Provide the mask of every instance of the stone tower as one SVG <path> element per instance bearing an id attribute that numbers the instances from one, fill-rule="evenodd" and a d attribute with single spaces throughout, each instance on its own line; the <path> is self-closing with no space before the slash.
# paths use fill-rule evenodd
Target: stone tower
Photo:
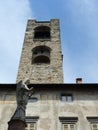
<path id="1" fill-rule="evenodd" d="M 44 21 L 28 20 L 27 26 L 25 34 L 24 40 L 21 57 L 20 62 L 17 79 L 17 82 L 21 80 L 26 80 L 24 79 L 28 78 L 30 79 L 30 83 L 36 84 L 37 83 L 63 83 L 63 79 L 62 60 L 62 55 L 60 37 L 60 33 L 59 20 L 57 19 L 52 19 L 49 21 Z"/>

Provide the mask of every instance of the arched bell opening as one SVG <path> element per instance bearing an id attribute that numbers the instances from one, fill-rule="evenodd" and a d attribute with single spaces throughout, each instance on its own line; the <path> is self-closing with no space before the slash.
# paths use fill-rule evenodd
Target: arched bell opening
<path id="1" fill-rule="evenodd" d="M 37 46 L 39 47 L 35 47 L 32 51 L 33 51 L 32 62 L 33 63 L 50 63 L 50 48 L 45 46 Z"/>
<path id="2" fill-rule="evenodd" d="M 46 26 L 39 26 L 35 28 L 34 31 L 34 39 L 50 39 L 50 27 Z"/>

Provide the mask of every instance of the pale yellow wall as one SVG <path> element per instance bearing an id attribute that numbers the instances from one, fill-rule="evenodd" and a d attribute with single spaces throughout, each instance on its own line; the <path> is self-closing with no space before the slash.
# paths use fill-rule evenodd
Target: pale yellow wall
<path id="1" fill-rule="evenodd" d="M 98 92 L 93 92 L 95 93 L 89 92 L 90 93 L 84 92 L 72 92 L 73 94 L 73 98 L 74 98 L 73 102 L 62 102 L 60 99 L 60 94 L 63 93 L 69 92 L 69 91 L 45 91 L 47 92 L 44 91 L 36 93 L 32 96 L 38 98 L 38 101 L 36 102 L 28 103 L 26 111 L 26 116 L 38 116 L 39 118 L 38 122 L 37 123 L 37 129 L 40 130 L 48 130 L 54 129 L 55 130 L 61 130 L 61 124 L 59 120 L 59 117 L 78 117 L 77 126 L 77 130 L 81 130 L 85 129 L 86 130 L 90 130 L 90 125 L 87 119 L 88 116 L 92 117 L 97 116 L 98 116 Z M 13 98 L 10 98 L 11 100 L 7 101 L 4 100 L 0 101 L 0 130 L 7 130 L 7 123 L 10 119 L 14 112 L 16 108 L 16 102 L 11 99 Z M 11 94 L 12 96 L 12 93 L 7 94 L 3 93 L 2 92 L 2 96 L 6 96 L 6 97 Z M 42 100 L 42 98 L 44 98 L 47 100 Z M 70 92 L 71 93 L 71 90 Z"/>

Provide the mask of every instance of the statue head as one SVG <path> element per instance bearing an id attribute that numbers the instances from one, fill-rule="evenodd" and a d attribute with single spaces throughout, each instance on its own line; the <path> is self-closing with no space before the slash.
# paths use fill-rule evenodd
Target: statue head
<path id="1" fill-rule="evenodd" d="M 27 85 L 30 84 L 30 80 L 27 78 L 23 83 Z"/>

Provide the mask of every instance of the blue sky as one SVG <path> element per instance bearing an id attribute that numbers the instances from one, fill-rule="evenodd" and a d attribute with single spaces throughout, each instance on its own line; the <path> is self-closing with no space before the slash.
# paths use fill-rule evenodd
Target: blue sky
<path id="1" fill-rule="evenodd" d="M 15 83 L 16 81 L 17 72 L 23 43 L 24 37 L 25 28 L 26 28 L 27 19 L 48 20 L 56 18 L 60 19 L 61 41 L 64 60 L 63 59 L 64 81 L 66 83 L 75 83 L 75 80 L 77 77 L 82 78 L 84 83 L 98 83 L 98 0 L 80 0 L 82 1 L 76 0 L 47 0 L 49 1 L 43 0 L 3 0 L 0 4 L 0 29 L 1 27 L 0 36 L 0 83 Z"/>

